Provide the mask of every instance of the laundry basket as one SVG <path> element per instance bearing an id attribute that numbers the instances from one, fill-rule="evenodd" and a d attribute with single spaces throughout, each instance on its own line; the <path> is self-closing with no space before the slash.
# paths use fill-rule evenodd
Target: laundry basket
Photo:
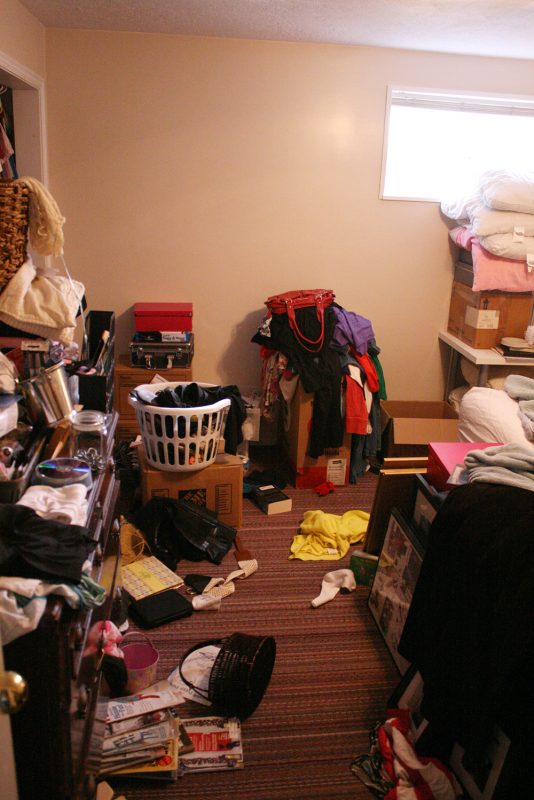
<path id="1" fill-rule="evenodd" d="M 134 409 L 142 438 L 147 462 L 152 466 L 160 470 L 177 472 L 198 470 L 206 467 L 213 463 L 217 455 L 220 438 L 223 434 L 227 416 L 231 403 L 230 399 L 224 398 L 209 405 L 186 408 L 168 408 L 145 404 L 131 393 L 127 401 Z M 187 386 L 188 382 L 164 382 L 145 384 L 136 388 L 156 392 L 166 389 L 174 389 L 179 386 Z M 202 388 L 212 388 L 215 384 L 197 383 Z"/>

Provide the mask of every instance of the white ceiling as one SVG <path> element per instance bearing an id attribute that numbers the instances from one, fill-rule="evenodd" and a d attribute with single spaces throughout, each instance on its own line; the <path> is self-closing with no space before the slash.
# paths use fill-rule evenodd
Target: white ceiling
<path id="1" fill-rule="evenodd" d="M 23 5 L 47 27 L 129 31 L 304 42 L 316 42 L 402 48 L 443 52 L 534 59 L 534 0 L 20 0 Z"/>

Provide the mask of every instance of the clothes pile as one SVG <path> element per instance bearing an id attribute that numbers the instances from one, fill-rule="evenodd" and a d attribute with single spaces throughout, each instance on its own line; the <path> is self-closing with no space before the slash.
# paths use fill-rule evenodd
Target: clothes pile
<path id="1" fill-rule="evenodd" d="M 314 398 L 308 453 L 311 458 L 319 458 L 326 450 L 340 448 L 346 434 L 351 434 L 350 482 L 355 483 L 368 467 L 368 460 L 380 450 L 380 399 L 386 399 L 385 379 L 378 356 L 380 352 L 370 320 L 334 302 L 324 309 L 324 324 L 313 306 L 295 309 L 296 323 L 306 341 L 322 341 L 317 348 L 308 349 L 294 332 L 288 314 L 267 315 L 251 341 L 259 345 L 262 362 L 262 414 L 268 418 L 276 401 L 280 400 L 288 406 L 293 398 L 299 379 L 305 392 L 313 394 Z"/>
<path id="2" fill-rule="evenodd" d="M 450 770 L 436 758 L 419 756 L 416 751 L 413 740 L 410 712 L 406 709 L 392 709 L 387 719 L 381 724 L 377 724 L 370 733 L 370 752 L 356 757 L 351 764 L 351 770 L 364 784 L 374 796 L 383 800 L 444 800 L 455 800 L 463 796 L 460 785 Z"/>
<path id="3" fill-rule="evenodd" d="M 0 503 L 0 634 L 4 645 L 36 628 L 45 610 L 48 594 L 61 595 L 72 608 L 91 608 L 101 606 L 106 599 L 106 590 L 91 578 L 88 557 L 96 545 L 85 525 L 87 507 L 86 486 L 70 485 L 65 487 L 31 486 L 16 504 Z"/>
<path id="4" fill-rule="evenodd" d="M 473 291 L 485 291 L 528 292 L 534 290 L 534 173 L 516 173 L 504 170 L 484 172 L 473 191 L 457 199 L 442 201 L 441 211 L 458 224 L 449 231 L 450 238 L 461 250 L 460 260 L 473 265 Z"/>

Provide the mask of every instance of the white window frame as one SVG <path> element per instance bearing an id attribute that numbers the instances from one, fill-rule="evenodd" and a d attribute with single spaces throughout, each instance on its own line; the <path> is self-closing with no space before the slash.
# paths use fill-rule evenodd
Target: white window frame
<path id="1" fill-rule="evenodd" d="M 435 197 L 417 197 L 402 195 L 395 196 L 385 193 L 385 184 L 388 153 L 390 118 L 391 108 L 397 98 L 405 104 L 421 107 L 429 106 L 436 109 L 448 109 L 469 110 L 494 113 L 525 115 L 534 117 L 534 96 L 526 95 L 516 95 L 469 91 L 463 90 L 449 90 L 399 86 L 388 86 L 387 91 L 379 198 L 383 200 L 402 200 L 414 202 L 429 202 L 440 203 Z"/>

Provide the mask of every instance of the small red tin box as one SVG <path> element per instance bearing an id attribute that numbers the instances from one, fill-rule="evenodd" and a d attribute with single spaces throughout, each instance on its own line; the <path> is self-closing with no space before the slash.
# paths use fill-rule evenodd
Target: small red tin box
<path id="1" fill-rule="evenodd" d="M 457 465 L 463 467 L 466 454 L 474 450 L 481 450 L 500 444 L 496 442 L 430 442 L 428 448 L 428 460 L 426 480 L 440 492 L 447 491 L 454 486 L 449 483 L 449 478 Z"/>
<path id="2" fill-rule="evenodd" d="M 177 303 L 155 302 L 135 303 L 134 308 L 135 331 L 139 332 L 156 331 L 192 331 L 193 304 L 186 302 Z"/>

